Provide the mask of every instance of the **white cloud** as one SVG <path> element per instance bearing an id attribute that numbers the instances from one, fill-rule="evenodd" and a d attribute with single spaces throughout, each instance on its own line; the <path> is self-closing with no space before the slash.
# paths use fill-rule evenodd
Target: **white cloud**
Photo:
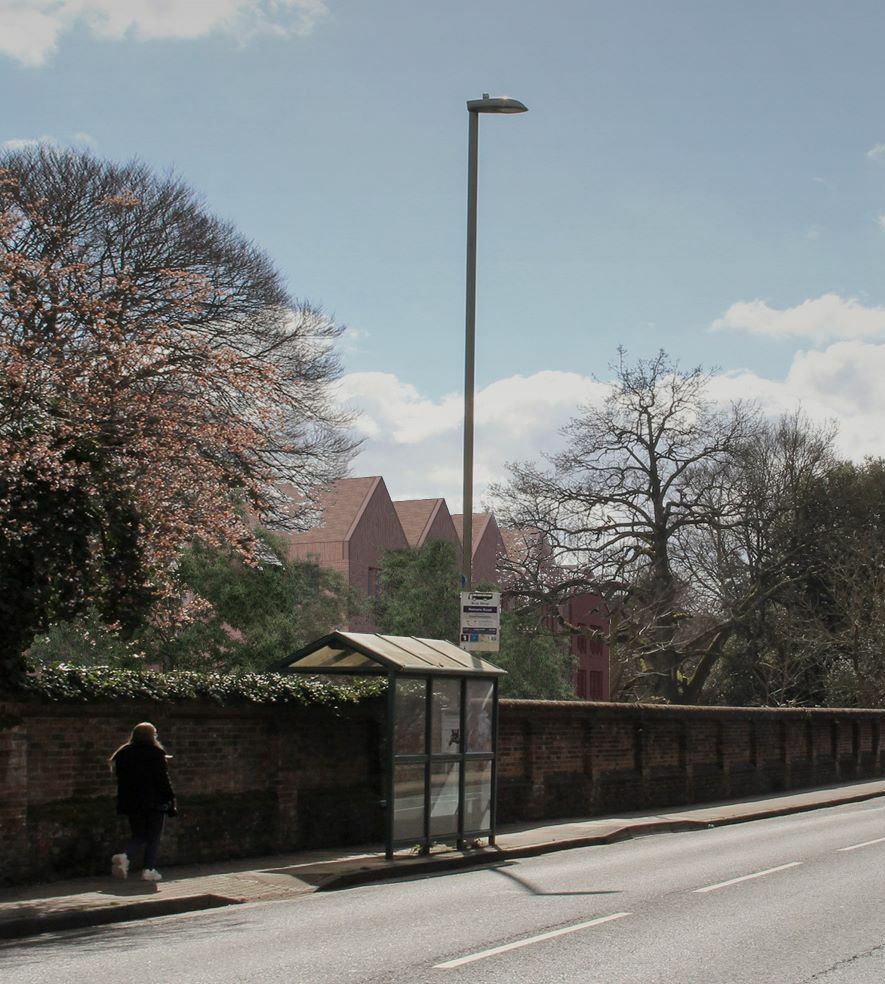
<path id="1" fill-rule="evenodd" d="M 57 145 L 61 142 L 51 135 L 43 135 L 35 138 L 13 138 L 0 142 L 0 150 L 16 151 L 38 146 L 42 144 Z M 82 131 L 71 134 L 68 142 L 93 148 L 97 146 L 97 141 L 89 134 Z"/>
<path id="2" fill-rule="evenodd" d="M 885 213 L 884 213 L 878 217 L 877 221 L 880 226 L 885 230 Z"/>
<path id="3" fill-rule="evenodd" d="M 437 400 L 424 399 L 415 387 L 388 373 L 354 373 L 342 378 L 339 397 L 350 407 L 361 411 L 356 430 L 366 441 L 352 468 L 353 474 L 382 474 L 394 498 L 444 496 L 453 512 L 460 511 L 462 485 L 463 427 L 463 394 L 448 394 Z M 535 457 L 563 446 L 559 431 L 578 410 L 579 405 L 601 399 L 608 387 L 575 373 L 544 371 L 528 376 L 515 376 L 495 382 L 477 392 L 475 400 L 474 453 L 475 503 L 480 503 L 489 484 L 506 477 L 505 462 Z"/>
<path id="4" fill-rule="evenodd" d="M 36 146 L 42 143 L 54 143 L 55 141 L 48 137 L 44 136 L 39 138 L 13 138 L 2 142 L 0 146 L 3 150 L 14 151 L 22 150 Z"/>
<path id="5" fill-rule="evenodd" d="M 40 66 L 54 52 L 62 35 L 76 26 L 86 27 L 96 37 L 105 40 L 133 39 L 143 41 L 166 39 L 194 39 L 216 32 L 230 34 L 242 40 L 258 34 L 272 34 L 283 38 L 307 34 L 328 11 L 326 0 L 188 0 L 184 3 L 173 0 L 0 0 L 0 52 L 27 66 Z"/>
<path id="6" fill-rule="evenodd" d="M 436 401 L 422 396 L 415 387 L 387 373 L 359 373 L 343 377 L 341 389 L 349 405 L 361 411 L 358 431 L 366 441 L 352 468 L 353 475 L 382 475 L 393 498 L 445 497 L 452 512 L 460 512 L 462 484 L 462 394 L 450 394 Z M 800 407 L 815 421 L 835 420 L 839 427 L 837 445 L 840 455 L 859 461 L 866 455 L 885 456 L 885 353 L 885 345 L 849 339 L 823 349 L 797 353 L 784 379 L 767 378 L 742 369 L 713 377 L 709 395 L 719 401 L 755 400 L 767 415 L 776 416 Z M 479 508 L 491 483 L 507 480 L 506 462 L 541 459 L 543 454 L 563 448 L 560 431 L 584 404 L 601 402 L 609 386 L 574 373 L 544 371 L 499 380 L 477 392 L 475 422 L 474 500 Z"/>
<path id="7" fill-rule="evenodd" d="M 462 397 L 455 394 L 448 395 L 437 401 L 422 399 L 414 386 L 400 381 L 393 374 L 378 372 L 345 374 L 340 384 L 340 398 L 346 405 L 358 408 L 366 414 L 371 424 L 364 420 L 358 424 L 358 431 L 370 426 L 376 434 L 384 434 L 397 443 L 410 446 L 434 438 L 459 425 L 463 411 Z"/>
<path id="8" fill-rule="evenodd" d="M 839 428 L 837 445 L 841 455 L 859 461 L 865 456 L 885 456 L 885 390 L 881 385 L 885 367 L 885 345 L 859 341 L 846 341 L 836 343 L 824 349 L 797 353 L 784 380 L 767 379 L 746 371 L 731 373 L 717 378 L 714 383 L 714 395 L 721 400 L 749 399 L 757 401 L 766 413 L 773 416 L 802 407 L 810 417 L 819 421 L 834 420 Z"/>
<path id="9" fill-rule="evenodd" d="M 346 326 L 339 340 L 339 347 L 342 352 L 349 355 L 359 354 L 363 348 L 363 342 L 370 337 L 370 333 L 363 329 Z"/>
<path id="10" fill-rule="evenodd" d="M 868 158 L 877 163 L 885 164 L 885 144 L 877 144 L 868 151 L 866 155 Z"/>
<path id="11" fill-rule="evenodd" d="M 777 309 L 760 300 L 737 303 L 731 306 L 722 317 L 713 322 L 712 330 L 745 330 L 753 334 L 779 338 L 806 338 L 816 343 L 842 339 L 885 338 L 885 307 L 865 307 L 855 300 L 828 293 L 816 299 L 808 300 L 793 308 Z"/>

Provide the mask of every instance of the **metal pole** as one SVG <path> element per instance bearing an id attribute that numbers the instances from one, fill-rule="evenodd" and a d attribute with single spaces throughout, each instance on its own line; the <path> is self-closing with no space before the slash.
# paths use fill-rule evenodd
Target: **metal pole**
<path id="1" fill-rule="evenodd" d="M 499 720 L 498 707 L 498 677 L 493 679 L 492 705 L 492 748 L 491 771 L 490 820 L 489 846 L 495 846 L 497 814 L 497 775 L 498 771 L 497 758 Z"/>
<path id="2" fill-rule="evenodd" d="M 424 749 L 425 753 L 424 774 L 424 817 L 423 840 L 422 845 L 426 853 L 429 853 L 431 842 L 431 823 L 432 801 L 431 797 L 432 777 L 433 693 L 434 677 L 428 676 L 425 683 L 425 728 Z"/>
<path id="3" fill-rule="evenodd" d="M 466 284 L 464 434 L 462 528 L 462 590 L 469 591 L 472 587 L 472 534 L 474 415 L 475 342 L 477 223 L 478 130 L 479 126 L 479 113 L 471 111 L 469 117 L 467 228 L 467 261 Z"/>
<path id="4" fill-rule="evenodd" d="M 385 783 L 387 795 L 386 800 L 387 812 L 385 826 L 385 855 L 388 860 L 393 858 L 393 845 L 395 833 L 395 765 L 396 751 L 395 746 L 396 730 L 395 726 L 396 708 L 396 682 L 392 671 L 388 676 L 387 715 L 387 735 L 386 778 Z"/>
<path id="5" fill-rule="evenodd" d="M 457 850 L 464 850 L 466 774 L 467 763 L 465 757 L 467 750 L 467 735 L 466 731 L 467 717 L 467 677 L 462 677 L 459 682 L 459 695 L 460 703 L 459 726 L 459 785 L 458 821 Z"/>

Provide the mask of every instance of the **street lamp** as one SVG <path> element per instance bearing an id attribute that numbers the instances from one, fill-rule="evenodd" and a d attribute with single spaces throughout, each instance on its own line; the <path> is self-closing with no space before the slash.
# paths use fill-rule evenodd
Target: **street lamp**
<path id="1" fill-rule="evenodd" d="M 472 589 L 472 540 L 473 472 L 475 332 L 476 276 L 478 148 L 479 113 L 510 114 L 527 112 L 527 107 L 520 101 L 506 97 L 491 97 L 485 92 L 482 99 L 467 101 L 469 118 L 467 248 L 465 372 L 463 475 L 462 589 L 468 591 Z"/>

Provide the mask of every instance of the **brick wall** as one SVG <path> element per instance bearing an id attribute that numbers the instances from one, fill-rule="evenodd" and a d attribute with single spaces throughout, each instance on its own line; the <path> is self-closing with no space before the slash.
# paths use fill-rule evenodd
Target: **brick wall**
<path id="1" fill-rule="evenodd" d="M 550 819 L 684 805 L 885 776 L 885 757 L 880 739 L 885 710 L 717 708 L 507 700 L 501 703 L 499 740 L 498 822 Z"/>
<path id="2" fill-rule="evenodd" d="M 323 846 L 367 843 L 383 838 L 382 785 L 380 754 L 383 701 L 375 699 L 337 713 L 329 709 L 246 706 L 225 707 L 203 703 L 83 705 L 0 702 L 0 883 L 44 880 L 104 872 L 109 854 L 125 841 L 126 820 L 115 816 L 115 782 L 106 760 L 138 721 L 150 720 L 158 727 L 161 741 L 173 756 L 168 769 L 180 801 L 180 817 L 167 822 L 160 861 L 169 864 L 216 860 Z"/>
<path id="3" fill-rule="evenodd" d="M 180 817 L 166 824 L 160 865 L 244 857 L 323 846 L 376 843 L 383 839 L 382 745 L 385 701 L 376 699 L 342 709 L 212 705 L 207 703 L 70 705 L 44 702 L 0 702 L 0 884 L 104 873 L 108 857 L 125 839 L 125 822 L 114 815 L 114 781 L 105 761 L 138 720 L 153 720 L 173 758 L 169 768 L 180 800 Z M 712 801 L 774 791 L 885 776 L 881 732 L 885 711 L 704 708 L 507 700 L 500 703 L 498 823 L 596 815 Z"/>

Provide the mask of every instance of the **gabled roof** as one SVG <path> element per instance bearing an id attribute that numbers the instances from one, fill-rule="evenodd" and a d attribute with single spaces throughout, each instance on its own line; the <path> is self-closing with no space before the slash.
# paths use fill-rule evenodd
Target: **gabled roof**
<path id="1" fill-rule="evenodd" d="M 332 541 L 343 541 L 349 538 L 378 485 L 383 481 L 380 475 L 360 478 L 345 478 L 337 480 L 321 493 L 318 504 L 322 519 L 319 525 L 303 533 L 296 533 L 289 536 L 290 542 L 294 544 L 301 542 L 310 543 Z"/>
<path id="2" fill-rule="evenodd" d="M 397 500 L 393 504 L 409 546 L 414 548 L 422 546 L 440 511 L 447 508 L 443 498 Z"/>
<path id="3" fill-rule="evenodd" d="M 449 642 L 441 640 L 336 631 L 300 649 L 277 667 L 278 671 L 287 672 L 362 674 L 398 672 L 427 675 L 465 675 L 489 677 L 507 675 L 505 671 L 473 653 L 467 652 Z"/>
<path id="4" fill-rule="evenodd" d="M 478 546 L 482 540 L 490 524 L 494 519 L 493 514 L 489 513 L 472 513 L 472 555 L 475 554 Z M 463 514 L 452 514 L 452 520 L 456 529 L 459 539 L 463 546 Z"/>

